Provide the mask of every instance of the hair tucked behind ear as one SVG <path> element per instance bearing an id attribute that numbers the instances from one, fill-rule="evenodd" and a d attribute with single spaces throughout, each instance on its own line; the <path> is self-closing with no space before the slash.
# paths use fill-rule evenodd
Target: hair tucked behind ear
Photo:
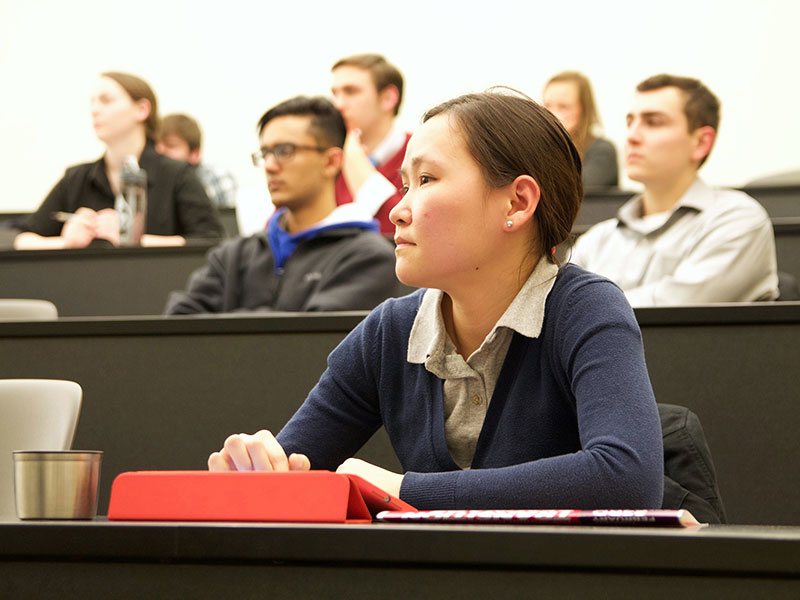
<path id="1" fill-rule="evenodd" d="M 158 138 L 159 121 L 156 98 L 153 91 L 147 82 L 136 76 L 127 73 L 117 72 L 106 72 L 101 74 L 101 77 L 106 77 L 115 81 L 124 89 L 134 102 L 144 99 L 148 100 L 151 108 L 150 113 L 144 123 L 145 129 L 146 139 L 151 142 L 155 142 Z"/>
<path id="2" fill-rule="evenodd" d="M 488 185 L 495 189 L 509 184 L 520 175 L 530 175 L 538 182 L 541 194 L 535 217 L 537 235 L 534 243 L 537 254 L 557 264 L 553 248 L 569 239 L 571 230 L 578 213 L 583 193 L 580 155 L 569 135 L 557 119 L 547 110 L 526 96 L 508 88 L 493 88 L 487 92 L 464 95 L 441 104 L 427 111 L 423 117 L 424 122 L 437 115 L 446 114 L 452 117 L 464 136 L 470 153 L 480 166 Z"/>

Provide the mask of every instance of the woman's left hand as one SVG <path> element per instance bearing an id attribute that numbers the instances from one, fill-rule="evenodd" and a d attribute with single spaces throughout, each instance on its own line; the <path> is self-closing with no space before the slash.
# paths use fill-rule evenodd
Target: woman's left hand
<path id="1" fill-rule="evenodd" d="M 399 497 L 403 476 L 402 474 L 395 473 L 372 464 L 357 458 L 349 458 L 340 465 L 337 469 L 336 473 L 353 474 L 359 476 L 393 496 Z"/>

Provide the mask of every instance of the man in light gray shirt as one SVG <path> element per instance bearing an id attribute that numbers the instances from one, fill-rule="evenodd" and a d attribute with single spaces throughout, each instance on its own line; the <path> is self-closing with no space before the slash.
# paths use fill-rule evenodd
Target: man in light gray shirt
<path id="1" fill-rule="evenodd" d="M 634 307 L 770 300 L 778 297 L 778 282 L 774 235 L 770 219 L 759 203 L 740 191 L 711 189 L 698 177 L 697 171 L 707 158 L 713 146 L 719 122 L 719 101 L 702 83 L 694 79 L 669 75 L 656 75 L 638 84 L 632 108 L 626 118 L 628 128 L 624 156 L 628 178 L 643 183 L 645 190 L 621 207 L 616 217 L 593 226 L 577 240 L 572 255 L 572 262 L 605 276 L 619 284 Z"/>

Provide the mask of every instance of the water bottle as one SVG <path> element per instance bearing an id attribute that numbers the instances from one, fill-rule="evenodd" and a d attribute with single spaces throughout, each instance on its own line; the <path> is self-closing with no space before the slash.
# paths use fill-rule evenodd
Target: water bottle
<path id="1" fill-rule="evenodd" d="M 123 163 L 120 178 L 120 192 L 115 201 L 115 209 L 119 215 L 120 229 L 120 246 L 140 246 L 141 238 L 145 230 L 147 195 L 147 176 L 145 171 L 139 167 L 136 157 L 128 156 Z"/>

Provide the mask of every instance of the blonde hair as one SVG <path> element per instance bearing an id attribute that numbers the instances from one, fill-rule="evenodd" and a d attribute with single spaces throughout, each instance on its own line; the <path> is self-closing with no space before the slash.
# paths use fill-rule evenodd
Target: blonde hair
<path id="1" fill-rule="evenodd" d="M 588 78 L 578 71 L 563 71 L 550 78 L 544 89 L 553 83 L 564 82 L 570 82 L 575 83 L 578 91 L 578 99 L 581 110 L 581 117 L 576 132 L 573 136 L 573 141 L 583 158 L 586 150 L 596 138 L 592 131 L 601 124 L 596 107 L 591 86 Z"/>

